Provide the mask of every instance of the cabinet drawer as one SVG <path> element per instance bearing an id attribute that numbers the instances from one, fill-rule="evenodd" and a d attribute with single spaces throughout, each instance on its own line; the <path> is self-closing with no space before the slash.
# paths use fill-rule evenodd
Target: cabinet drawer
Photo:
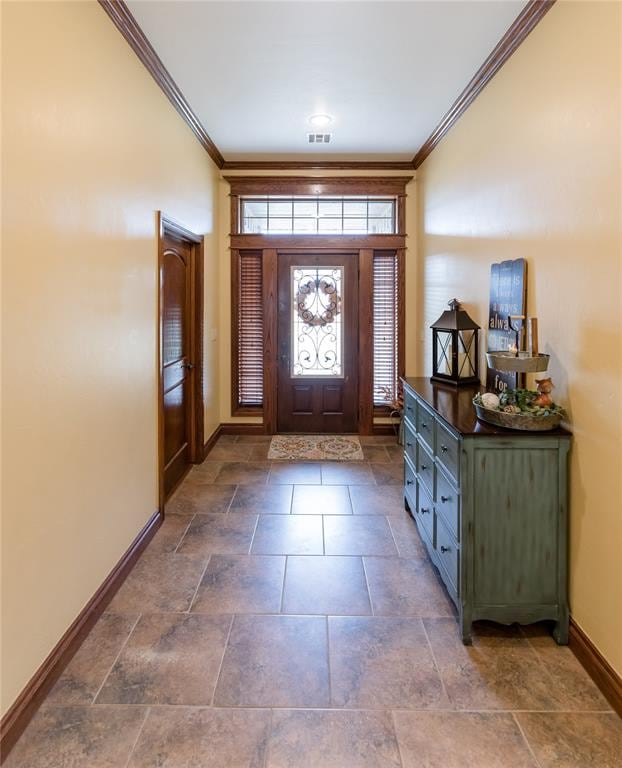
<path id="1" fill-rule="evenodd" d="M 436 422 L 436 455 L 437 459 L 444 467 L 457 486 L 459 475 L 459 450 L 460 442 L 438 419 Z"/>
<path id="2" fill-rule="evenodd" d="M 423 443 L 418 441 L 417 444 L 417 457 L 416 468 L 419 479 L 426 487 L 426 488 L 432 499 L 433 498 L 434 488 L 434 461 L 431 454 L 428 451 Z"/>
<path id="3" fill-rule="evenodd" d="M 418 501 L 415 518 L 420 526 L 424 531 L 431 543 L 434 544 L 434 511 L 432 499 L 425 487 L 419 482 L 417 487 Z"/>
<path id="4" fill-rule="evenodd" d="M 450 592 L 457 593 L 459 584 L 459 552 L 457 544 L 454 538 L 444 523 L 441 516 L 436 516 L 436 541 L 435 545 L 441 574 Z"/>
<path id="5" fill-rule="evenodd" d="M 404 416 L 415 428 L 417 423 L 416 419 L 417 409 L 417 402 L 413 393 L 406 387 L 404 389 Z"/>
<path id="6" fill-rule="evenodd" d="M 414 467 L 406 457 L 404 464 L 404 493 L 410 509 L 414 516 L 417 506 L 417 482 Z"/>
<path id="7" fill-rule="evenodd" d="M 406 455 L 408 456 L 415 466 L 417 461 L 416 438 L 414 431 L 410 424 L 406 420 L 404 423 L 404 450 Z"/>
<path id="8" fill-rule="evenodd" d="M 436 508 L 441 514 L 444 520 L 451 532 L 458 541 L 460 540 L 459 504 L 460 500 L 458 493 L 440 468 L 437 468 L 436 477 Z"/>
<path id="9" fill-rule="evenodd" d="M 434 429 L 435 417 L 420 401 L 417 405 L 416 418 L 416 423 L 417 433 L 420 439 L 425 442 L 428 448 L 433 452 L 434 448 Z"/>

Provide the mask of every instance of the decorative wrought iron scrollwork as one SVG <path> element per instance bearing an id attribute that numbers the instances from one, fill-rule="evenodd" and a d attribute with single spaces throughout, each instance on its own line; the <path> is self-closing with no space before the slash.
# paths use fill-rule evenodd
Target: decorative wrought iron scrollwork
<path id="1" fill-rule="evenodd" d="M 294 301 L 293 336 L 293 374 L 297 376 L 327 375 L 340 376 L 342 372 L 341 349 L 341 340 L 342 268 L 301 268 L 292 269 Z"/>

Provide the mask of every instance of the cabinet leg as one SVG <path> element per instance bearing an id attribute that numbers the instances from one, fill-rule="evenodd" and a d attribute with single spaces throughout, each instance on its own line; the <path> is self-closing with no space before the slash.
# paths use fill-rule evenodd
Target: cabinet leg
<path id="1" fill-rule="evenodd" d="M 553 637 L 559 645 L 568 645 L 569 639 L 569 613 L 566 606 L 560 613 L 559 619 L 555 624 L 553 631 Z"/>
<path id="2" fill-rule="evenodd" d="M 472 621 L 469 615 L 464 612 L 465 611 L 460 611 L 460 617 L 459 619 L 460 623 L 461 635 L 462 641 L 464 645 L 472 645 Z"/>

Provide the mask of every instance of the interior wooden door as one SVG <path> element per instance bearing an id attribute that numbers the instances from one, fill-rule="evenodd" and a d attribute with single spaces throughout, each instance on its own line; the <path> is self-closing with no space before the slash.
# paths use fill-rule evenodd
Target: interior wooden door
<path id="1" fill-rule="evenodd" d="M 277 427 L 279 432 L 304 433 L 351 433 L 358 430 L 358 255 L 354 254 L 278 254 L 278 380 Z"/>
<path id="2" fill-rule="evenodd" d="M 192 339 L 192 286 L 193 256 L 191 244 L 165 233 L 162 242 L 161 265 L 161 359 L 163 430 L 163 457 L 164 491 L 166 497 L 182 478 L 192 461 L 193 399 L 193 387 L 194 365 L 191 359 Z"/>

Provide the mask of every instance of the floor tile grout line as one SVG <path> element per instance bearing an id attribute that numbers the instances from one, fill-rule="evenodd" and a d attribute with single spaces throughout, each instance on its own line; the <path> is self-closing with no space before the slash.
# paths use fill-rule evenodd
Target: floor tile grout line
<path id="1" fill-rule="evenodd" d="M 146 712 L 135 739 L 133 743 L 127 758 L 124 768 L 128 768 L 130 764 L 137 745 L 139 741 L 146 723 L 152 709 L 148 706 L 146 709 Z"/>
<path id="2" fill-rule="evenodd" d="M 533 759 L 534 763 L 537 768 L 542 768 L 541 764 L 534 752 L 530 742 L 525 733 L 523 729 L 515 712 L 513 710 L 510 714 L 517 727 L 526 746 L 530 754 Z"/>
<path id="3" fill-rule="evenodd" d="M 235 484 L 235 488 L 230 500 L 229 501 L 225 514 L 230 514 L 232 505 L 235 498 L 237 494 L 239 486 L 239 484 Z"/>
<path id="4" fill-rule="evenodd" d="M 362 707 L 333 705 L 325 706 L 290 705 L 250 704 L 228 704 L 212 706 L 208 704 L 163 704 L 153 703 L 147 704 L 140 703 L 106 704 L 87 705 L 83 704 L 56 704 L 46 705 L 46 709 L 78 709 L 82 710 L 91 708 L 99 710 L 125 708 L 175 710 L 189 709 L 198 710 L 216 709 L 237 710 L 265 710 L 269 709 L 282 710 L 317 711 L 356 712 L 385 712 L 390 711 L 410 713 L 436 713 L 497 715 L 504 714 L 511 715 L 518 714 L 595 716 L 613 719 L 617 722 L 619 718 L 615 711 L 591 710 L 585 710 L 499 709 L 459 709 L 447 707 L 439 707 L 375 706 L 367 705 Z M 232 614 L 219 614 L 224 617 Z"/>
<path id="5" fill-rule="evenodd" d="M 182 554 L 177 551 L 182 544 L 185 538 L 192 523 L 196 517 L 198 513 L 193 513 L 179 541 L 174 549 L 170 554 Z M 148 546 L 147 548 L 146 552 L 148 550 Z"/>
<path id="6" fill-rule="evenodd" d="M 242 554 L 251 555 L 252 553 L 252 549 L 254 542 L 259 523 L 260 515 L 256 513 L 256 519 L 248 550 L 247 552 Z"/>
<path id="7" fill-rule="evenodd" d="M 209 554 L 207 558 L 206 562 L 190 602 L 186 611 L 182 612 L 188 614 L 192 613 L 192 608 L 197 598 L 198 593 L 209 564 L 212 558 L 212 554 Z"/>
<path id="8" fill-rule="evenodd" d="M 395 712 L 392 708 L 389 712 L 390 719 L 392 724 L 398 753 L 398 757 L 400 762 L 400 767 L 403 768 L 404 764 L 397 727 L 395 719 Z"/>
<path id="9" fill-rule="evenodd" d="M 452 701 L 447 690 L 444 679 L 439 666 L 426 625 L 424 619 L 420 618 L 419 620 L 423 629 L 431 655 L 434 666 L 440 680 L 443 692 L 448 702 Z"/>
<path id="10" fill-rule="evenodd" d="M 375 612 L 371 593 L 371 589 L 369 584 L 369 580 L 365 563 L 365 556 L 360 556 L 362 566 L 365 580 L 370 608 L 370 614 L 373 618 L 376 615 Z"/>
<path id="11" fill-rule="evenodd" d="M 268 768 L 269 765 L 270 753 L 274 728 L 274 708 L 269 708 L 269 721 L 267 733 L 267 740 L 266 747 L 264 751 L 263 768 Z"/>
<path id="12" fill-rule="evenodd" d="M 144 613 L 140 612 L 136 618 L 112 663 L 96 692 L 92 698 L 90 704 L 94 705 L 105 684 L 108 679 L 134 631 Z"/>
<path id="13" fill-rule="evenodd" d="M 282 585 L 281 590 L 280 603 L 279 614 L 283 616 L 284 601 L 286 580 L 287 576 L 287 570 L 289 558 L 291 556 L 287 555 L 285 557 L 285 561 L 283 577 Z"/>
<path id="14" fill-rule="evenodd" d="M 232 614 L 230 618 L 230 623 L 225 642 L 223 647 L 223 651 L 215 681 L 213 690 L 209 706 L 213 708 L 215 705 L 215 698 L 224 663 L 225 656 L 227 652 L 230 639 L 232 633 L 233 625 L 237 614 Z"/>
<path id="15" fill-rule="evenodd" d="M 332 678 L 331 656 L 330 651 L 330 633 L 329 616 L 325 615 L 326 637 L 327 668 L 328 676 L 328 703 L 329 707 L 333 707 Z"/>
<path id="16" fill-rule="evenodd" d="M 398 559 L 402 559 L 402 555 L 395 533 L 391 524 L 391 520 L 389 515 L 383 515 L 386 520 L 397 552 Z"/>

